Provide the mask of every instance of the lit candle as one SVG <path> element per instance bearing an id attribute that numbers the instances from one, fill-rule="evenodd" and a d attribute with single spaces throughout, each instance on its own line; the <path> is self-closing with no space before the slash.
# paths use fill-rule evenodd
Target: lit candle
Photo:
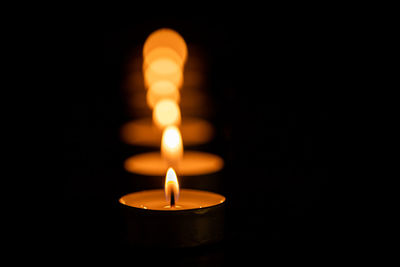
<path id="1" fill-rule="evenodd" d="M 127 238 L 133 245 L 140 246 L 186 247 L 194 246 L 213 243 L 221 240 L 223 236 L 224 214 L 224 209 L 225 197 L 215 193 L 205 191 L 186 189 L 179 189 L 179 184 L 175 171 L 171 168 L 169 168 L 166 175 L 164 190 L 151 190 L 141 191 L 125 195 L 119 199 L 126 216 Z"/>
<path id="2" fill-rule="evenodd" d="M 161 188 L 151 182 L 160 182 L 160 176 L 165 175 L 164 189 L 148 190 L 128 194 L 120 198 L 119 202 L 126 215 L 127 236 L 130 243 L 137 246 L 168 247 L 189 247 L 217 242 L 222 239 L 223 233 L 224 210 L 225 197 L 212 192 L 189 189 L 180 189 L 180 185 L 186 185 L 187 177 L 201 176 L 201 179 L 193 179 L 197 183 L 192 188 L 204 187 L 210 189 L 217 179 L 209 175 L 222 169 L 223 161 L 220 157 L 208 153 L 189 151 L 183 154 L 183 143 L 179 127 L 183 130 L 183 136 L 194 143 L 207 142 L 212 134 L 212 128 L 205 122 L 201 120 L 186 120 L 182 124 L 180 109 L 178 105 L 180 98 L 180 89 L 183 82 L 183 70 L 187 55 L 187 47 L 183 38 L 175 31 L 168 29 L 161 29 L 152 33 L 146 40 L 143 50 L 143 71 L 145 84 L 147 91 L 147 103 L 152 110 L 153 123 L 147 124 L 138 131 L 137 125 L 133 124 L 128 127 L 124 127 L 123 136 L 132 143 L 145 141 L 149 143 L 154 142 L 157 146 L 161 143 L 161 151 L 135 155 L 125 161 L 125 169 L 133 173 L 145 175 L 154 179 L 146 179 L 145 184 L 154 188 Z M 178 180 L 174 167 L 179 174 L 184 176 L 182 184 Z"/>

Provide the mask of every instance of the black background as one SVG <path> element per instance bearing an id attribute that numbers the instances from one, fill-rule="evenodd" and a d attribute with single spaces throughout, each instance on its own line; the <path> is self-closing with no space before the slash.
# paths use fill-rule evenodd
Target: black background
<path id="1" fill-rule="evenodd" d="M 267 262 L 272 258 L 295 258 L 299 255 L 325 255 L 336 242 L 336 216 L 330 184 L 330 145 L 329 120 L 333 106 L 333 95 L 339 71 L 335 68 L 341 45 L 335 20 L 327 19 L 324 12 L 317 14 L 283 14 L 279 16 L 247 15 L 204 15 L 152 16 L 136 11 L 128 18 L 122 19 L 112 15 L 81 16 L 66 27 L 65 42 L 69 72 L 64 82 L 68 85 L 68 112 L 64 131 L 64 160 L 66 167 L 64 185 L 65 219 L 65 239 L 68 246 L 66 259 L 89 254 L 91 259 L 101 259 L 107 255 L 115 255 L 115 259 L 134 263 L 144 259 L 149 263 L 170 256 L 182 266 L 211 266 L 228 265 L 240 260 L 261 259 Z M 178 31 L 188 43 L 193 43 L 201 47 L 207 55 L 207 69 L 208 89 L 214 111 L 211 120 L 217 130 L 217 137 L 208 150 L 221 155 L 226 161 L 222 192 L 227 198 L 227 236 L 223 243 L 209 247 L 169 252 L 157 251 L 161 256 L 155 257 L 152 252 L 131 249 L 123 240 L 117 199 L 128 190 L 122 161 L 133 151 L 120 141 L 119 130 L 122 124 L 129 120 L 121 88 L 125 73 L 125 66 L 133 48 L 142 45 L 149 33 L 161 27 L 169 27 Z"/>

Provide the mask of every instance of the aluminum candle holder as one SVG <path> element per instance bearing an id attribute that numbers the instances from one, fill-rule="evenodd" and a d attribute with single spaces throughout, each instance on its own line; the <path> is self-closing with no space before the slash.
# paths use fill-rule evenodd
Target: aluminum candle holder
<path id="1" fill-rule="evenodd" d="M 224 231 L 224 217 L 225 197 L 219 194 L 206 191 L 187 189 L 183 189 L 179 191 L 177 182 L 175 191 L 168 191 L 169 186 L 166 181 L 165 189 L 147 190 L 128 194 L 120 198 L 121 207 L 126 223 L 126 237 L 129 244 L 139 247 L 191 247 L 215 243 L 222 240 Z M 168 176 L 174 176 L 176 181 L 176 172 L 168 170 L 166 180 L 168 180 Z"/>

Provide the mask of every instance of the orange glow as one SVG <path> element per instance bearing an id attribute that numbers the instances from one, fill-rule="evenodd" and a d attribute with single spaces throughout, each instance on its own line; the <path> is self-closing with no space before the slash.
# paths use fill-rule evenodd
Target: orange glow
<path id="1" fill-rule="evenodd" d="M 174 194 L 175 200 L 178 200 L 179 196 L 179 185 L 176 174 L 173 168 L 169 168 L 167 171 L 166 175 L 165 184 L 165 196 L 168 202 L 170 201 L 171 195 L 172 194 Z"/>
<path id="2" fill-rule="evenodd" d="M 151 87 L 154 83 L 162 81 L 167 81 L 179 88 L 182 86 L 183 80 L 183 74 L 182 70 L 176 63 L 171 60 L 167 59 L 159 59 L 154 61 L 148 66 L 144 70 L 144 77 L 146 89 L 147 88 Z"/>
<path id="3" fill-rule="evenodd" d="M 168 99 L 157 102 L 153 111 L 153 120 L 154 122 L 158 127 L 163 129 L 167 126 L 172 125 L 179 125 L 181 120 L 181 116 L 179 106 L 175 102 Z"/>
<path id="4" fill-rule="evenodd" d="M 146 71 L 147 69 L 161 75 L 166 75 L 175 73 L 181 71 L 181 68 L 173 61 L 169 59 L 165 58 L 161 58 L 154 60 L 151 64 L 147 66 Z"/>
<path id="5" fill-rule="evenodd" d="M 146 40 L 143 49 L 143 54 L 144 58 L 151 58 L 151 53 L 155 53 L 154 49 L 164 47 L 162 48 L 167 48 L 171 49 L 180 57 L 181 66 L 186 60 L 188 52 L 187 50 L 187 46 L 182 36 L 174 30 L 166 28 L 161 29 L 157 30 L 150 34 Z"/>
<path id="6" fill-rule="evenodd" d="M 162 138 L 161 151 L 163 158 L 167 160 L 169 166 L 176 166 L 183 156 L 183 149 L 182 138 L 180 132 L 178 128 L 174 126 L 169 126 L 164 130 Z"/>
<path id="7" fill-rule="evenodd" d="M 216 155 L 208 153 L 195 151 L 185 151 L 182 159 L 179 163 L 179 174 L 186 176 L 195 176 L 209 174 L 220 171 L 224 167 L 224 162 L 222 158 Z M 130 157 L 124 162 L 124 166 L 127 171 L 133 173 L 152 176 L 160 176 L 164 175 L 169 166 L 165 159 L 162 156 L 160 152 L 148 152 Z"/>
<path id="8" fill-rule="evenodd" d="M 182 68 L 184 63 L 179 55 L 174 49 L 167 47 L 156 47 L 147 54 L 144 58 L 143 67 L 144 69 L 156 60 L 161 59 L 167 59 L 172 61 L 177 64 L 180 68 Z"/>
<path id="9" fill-rule="evenodd" d="M 177 88 L 171 83 L 167 81 L 160 81 L 155 83 L 151 86 L 147 92 L 147 104 L 148 104 L 150 108 L 155 108 L 154 107 L 158 101 L 165 99 L 169 99 L 177 103 L 179 103 L 180 99 L 180 94 Z"/>
<path id="10" fill-rule="evenodd" d="M 139 119 L 128 122 L 121 127 L 121 135 L 122 141 L 128 144 L 144 146 L 156 147 L 160 148 L 160 140 L 162 140 L 163 129 L 156 127 L 151 116 Z M 208 143 L 214 136 L 214 128 L 209 122 L 202 119 L 194 118 L 186 116 L 185 118 L 182 118 L 179 128 L 182 136 L 183 146 L 193 146 Z"/>

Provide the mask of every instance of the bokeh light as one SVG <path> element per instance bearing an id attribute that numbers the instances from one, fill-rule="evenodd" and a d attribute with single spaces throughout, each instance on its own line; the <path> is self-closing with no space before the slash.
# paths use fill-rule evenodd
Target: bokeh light
<path id="1" fill-rule="evenodd" d="M 179 125 L 181 121 L 181 116 L 179 106 L 175 102 L 168 99 L 164 100 L 162 100 L 157 103 L 153 111 L 153 120 L 156 125 L 160 128 L 165 128 L 166 126 L 175 125 Z"/>
<path id="2" fill-rule="evenodd" d="M 144 74 L 145 86 L 147 88 L 151 87 L 154 83 L 162 81 L 167 81 L 173 84 L 178 88 L 182 87 L 183 79 L 183 73 L 181 69 L 174 61 L 167 59 L 159 59 L 154 61 L 144 70 Z"/>
<path id="3" fill-rule="evenodd" d="M 173 101 L 177 103 L 179 103 L 180 99 L 180 94 L 178 90 L 175 85 L 168 81 L 162 81 L 156 82 L 148 89 L 146 97 L 147 103 L 150 108 L 154 108 L 157 102 L 161 100 L 168 99 Z"/>
<path id="4" fill-rule="evenodd" d="M 174 30 L 166 28 L 161 29 L 157 30 L 150 34 L 146 40 L 143 49 L 143 54 L 144 58 L 151 57 L 151 53 L 154 53 L 153 49 L 164 47 L 162 48 L 167 48 L 171 49 L 176 52 L 180 59 L 180 65 L 178 62 L 178 65 L 182 66 L 186 60 L 188 52 L 187 50 L 187 46 L 182 36 Z"/>

